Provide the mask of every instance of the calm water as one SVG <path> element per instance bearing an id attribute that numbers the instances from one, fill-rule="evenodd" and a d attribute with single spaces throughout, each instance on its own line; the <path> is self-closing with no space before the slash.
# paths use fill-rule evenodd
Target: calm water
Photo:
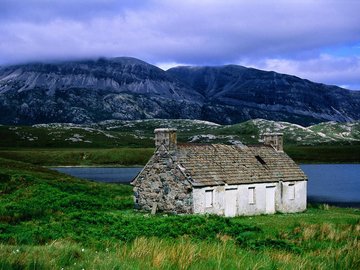
<path id="1" fill-rule="evenodd" d="M 323 164 L 319 165 L 301 165 L 301 167 L 309 178 L 308 187 L 308 201 L 313 202 L 330 203 L 340 205 L 347 205 L 360 207 L 360 164 Z M 81 178 L 105 182 L 128 183 L 140 172 L 141 168 L 111 168 L 103 167 L 95 168 L 63 167 L 53 168 L 61 172 Z"/>
<path id="2" fill-rule="evenodd" d="M 121 168 L 115 167 L 117 168 L 107 167 L 90 167 L 92 168 L 86 167 L 54 167 L 54 169 L 63 173 L 71 175 L 76 177 L 103 182 L 108 182 L 108 183 L 112 182 L 117 183 L 128 183 L 140 172 L 142 168 L 137 167 L 131 168 Z"/>
<path id="3" fill-rule="evenodd" d="M 333 204 L 355 206 L 360 207 L 360 164 L 322 164 L 320 165 L 302 165 L 300 166 L 308 177 L 309 178 L 308 185 L 308 202 L 314 202 L 331 203 Z"/>

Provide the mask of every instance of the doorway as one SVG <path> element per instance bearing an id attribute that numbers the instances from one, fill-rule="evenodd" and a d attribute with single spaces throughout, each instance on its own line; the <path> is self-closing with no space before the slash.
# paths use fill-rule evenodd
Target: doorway
<path id="1" fill-rule="evenodd" d="M 268 214 L 272 214 L 275 213 L 275 186 L 267 186 L 266 189 L 266 211 L 264 211 Z"/>
<path id="2" fill-rule="evenodd" d="M 237 203 L 237 189 L 235 188 L 231 189 L 225 189 L 225 216 L 228 217 L 233 217 L 236 215 Z"/>

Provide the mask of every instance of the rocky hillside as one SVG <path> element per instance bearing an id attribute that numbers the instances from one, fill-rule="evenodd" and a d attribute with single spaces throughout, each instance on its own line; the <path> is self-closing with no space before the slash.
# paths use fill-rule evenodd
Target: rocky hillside
<path id="1" fill-rule="evenodd" d="M 207 99 L 203 109 L 203 117 L 208 120 L 220 123 L 235 123 L 250 119 L 261 118 L 280 121 L 284 121 L 306 125 L 326 121 L 338 121 L 342 122 L 351 121 L 360 117 L 360 92 L 346 90 L 338 87 L 316 83 L 293 76 L 231 65 L 216 67 L 179 67 L 168 70 L 169 73 L 200 93 Z"/>
<path id="2" fill-rule="evenodd" d="M 0 147 L 22 147 L 91 148 L 114 147 L 154 147 L 154 129 L 160 127 L 176 127 L 178 131 L 178 141 L 183 142 L 208 143 L 221 143 L 232 144 L 236 143 L 255 144 L 260 142 L 260 134 L 268 132 L 280 132 L 284 134 L 285 144 L 302 146 L 323 144 L 330 145 L 360 145 L 360 122 L 344 123 L 328 122 L 306 127 L 295 124 L 259 119 L 250 120 L 239 124 L 229 125 L 220 125 L 210 122 L 185 119 L 150 119 L 146 120 L 125 121 L 119 120 L 104 121 L 92 124 L 39 124 L 31 126 L 0 126 Z"/>
<path id="3" fill-rule="evenodd" d="M 165 118 L 175 118 L 184 117 L 189 118 L 200 117 L 203 98 L 200 94 L 185 86 L 162 70 L 156 67 L 139 60 L 131 58 L 116 58 L 114 59 L 101 59 L 94 61 L 85 61 L 43 64 L 31 64 L 6 67 L 0 70 L 0 123 L 13 124 L 27 124 L 57 122 L 89 123 L 107 119 L 124 119 Z"/>
<path id="4" fill-rule="evenodd" d="M 0 68 L 0 124 L 32 124 L 58 122 L 81 123 L 92 123 L 109 119 L 132 120 L 136 119 L 169 118 L 175 119 L 179 118 L 200 119 L 223 124 L 231 124 L 255 118 L 265 118 L 270 120 L 283 121 L 306 125 L 327 121 L 335 121 L 346 122 L 360 119 L 360 92 L 351 91 L 337 87 L 315 83 L 292 76 L 231 65 L 218 67 L 180 67 L 164 71 L 154 66 L 137 59 L 122 57 L 122 58 L 75 61 L 56 63 L 44 63 L 10 66 Z"/>

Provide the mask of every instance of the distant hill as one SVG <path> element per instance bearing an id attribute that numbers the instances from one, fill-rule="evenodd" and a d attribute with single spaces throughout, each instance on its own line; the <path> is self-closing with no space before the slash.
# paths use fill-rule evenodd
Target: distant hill
<path id="1" fill-rule="evenodd" d="M 326 121 L 348 122 L 360 119 L 360 92 L 343 89 L 339 87 L 315 83 L 292 76 L 231 65 L 215 67 L 179 67 L 164 71 L 138 59 L 123 57 L 119 58 L 62 62 L 56 63 L 39 63 L 0 67 L 0 124 L 23 125 L 58 122 L 79 123 L 94 123 L 109 119 L 127 120 L 160 118 L 165 119 L 178 119 L 182 118 L 206 120 L 222 124 L 232 124 L 251 119 L 264 118 L 269 120 L 284 121 L 300 124 L 305 126 Z"/>
<path id="2" fill-rule="evenodd" d="M 91 148 L 124 147 L 154 147 L 154 128 L 161 127 L 177 127 L 179 142 L 212 143 L 225 143 L 230 144 L 235 143 L 254 144 L 259 143 L 260 134 L 268 132 L 280 132 L 284 133 L 285 144 L 301 146 L 314 145 L 331 145 L 352 144 L 360 145 L 360 122 L 348 123 L 342 123 L 328 122 L 306 127 L 295 124 L 260 119 L 250 120 L 239 124 L 229 125 L 219 125 L 211 122 L 179 119 L 175 120 L 151 119 L 130 121 L 114 120 L 85 125 L 75 124 L 42 124 L 30 126 L 0 126 L 0 147 L 37 147 L 44 148 L 48 147 L 63 148 Z"/>

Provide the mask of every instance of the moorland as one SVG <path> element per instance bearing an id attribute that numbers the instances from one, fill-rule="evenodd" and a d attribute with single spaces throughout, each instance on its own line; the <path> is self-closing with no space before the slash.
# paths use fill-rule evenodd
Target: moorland
<path id="1" fill-rule="evenodd" d="M 125 166 L 144 165 L 153 152 L 153 129 L 162 125 L 178 127 L 178 142 L 193 142 L 258 143 L 258 135 L 267 128 L 285 133 L 285 151 L 298 162 L 352 162 L 358 162 L 360 149 L 358 123 L 351 126 L 332 123 L 306 128 L 295 125 L 262 120 L 254 120 L 231 126 L 220 126 L 209 122 L 182 120 L 150 121 L 132 121 L 104 122 L 93 125 L 54 124 L 30 126 L 0 126 L 1 141 L 0 148 L 0 269 L 360 269 L 360 210 L 355 208 L 339 208 L 327 205 L 309 205 L 306 212 L 294 214 L 281 214 L 228 218 L 210 215 L 176 215 L 161 213 L 153 215 L 133 209 L 132 187 L 127 185 L 98 183 L 75 178 L 49 169 L 43 166 L 63 165 L 100 166 Z"/>

